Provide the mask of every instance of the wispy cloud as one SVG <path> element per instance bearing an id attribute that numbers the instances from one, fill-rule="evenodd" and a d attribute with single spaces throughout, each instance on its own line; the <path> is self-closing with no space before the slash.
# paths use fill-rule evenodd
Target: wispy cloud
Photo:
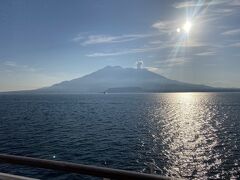
<path id="1" fill-rule="evenodd" d="M 154 35 L 152 34 L 129 34 L 116 36 L 106 35 L 90 35 L 86 36 L 86 37 L 81 34 L 72 39 L 74 40 L 72 41 L 79 42 L 84 46 L 87 45 L 99 44 L 114 43 L 118 43 L 132 41 L 137 40 L 139 39 L 149 37 Z"/>
<path id="2" fill-rule="evenodd" d="M 230 5 L 235 6 L 240 6 L 240 0 L 231 0 L 233 1 L 229 2 Z"/>
<path id="3" fill-rule="evenodd" d="M 160 68 L 156 67 L 146 66 L 148 67 L 143 67 L 149 70 L 150 71 L 157 73 L 158 73 L 162 72 L 159 70 L 162 70 Z M 159 71 L 160 71 L 160 72 L 159 72 Z"/>
<path id="4" fill-rule="evenodd" d="M 75 37 L 70 40 L 74 42 L 78 42 L 82 41 L 87 37 L 88 33 L 86 32 L 80 32 L 82 33 L 78 33 Z"/>
<path id="5" fill-rule="evenodd" d="M 197 7 L 204 6 L 213 5 L 217 5 L 225 3 L 227 3 L 230 1 L 228 0 L 214 0 L 216 1 L 210 0 L 203 0 L 201 1 L 197 0 L 193 0 L 191 1 L 187 1 L 175 3 L 172 5 L 176 8 L 182 8 Z"/>
<path id="6" fill-rule="evenodd" d="M 179 42 L 175 43 L 168 41 L 166 41 L 162 43 L 157 43 L 153 41 L 152 45 L 147 47 L 138 48 L 134 48 L 126 50 L 111 52 L 99 52 L 85 55 L 88 57 L 98 57 L 115 56 L 130 54 L 137 53 L 149 52 L 163 49 L 170 48 L 177 48 L 175 47 L 182 48 L 192 48 L 203 47 L 208 46 L 208 45 L 204 43 L 191 41 L 185 42 Z M 151 45 L 151 42 L 150 43 Z"/>
<path id="7" fill-rule="evenodd" d="M 170 69 L 176 66 L 180 66 L 185 64 L 191 61 L 190 60 L 189 58 L 179 57 L 175 57 L 177 58 L 170 58 L 160 61 L 155 61 L 155 65 L 154 66 L 150 66 L 144 67 L 150 71 L 157 73 L 161 73 L 160 74 L 164 73 Z"/>
<path id="8" fill-rule="evenodd" d="M 17 65 L 15 62 L 11 61 L 6 61 L 3 63 L 5 66 L 16 67 Z"/>
<path id="9" fill-rule="evenodd" d="M 175 3 L 172 5 L 176 8 L 184 8 L 193 7 L 202 6 L 202 3 L 200 4 L 196 2 L 192 1 L 186 1 L 182 2 Z"/>
<path id="10" fill-rule="evenodd" d="M 132 48 L 114 51 L 109 50 L 97 52 L 93 52 L 85 55 L 88 57 L 98 57 L 117 56 L 136 53 L 148 52 L 162 49 L 166 48 L 173 49 L 169 54 L 180 51 L 180 48 L 187 48 L 210 47 L 221 48 L 219 44 L 215 44 L 207 42 L 201 42 L 198 38 L 193 39 L 194 36 L 188 39 L 182 40 L 179 34 L 175 33 L 177 28 L 182 25 L 178 20 L 159 20 L 153 23 L 152 23 L 151 27 L 159 31 L 154 31 L 148 34 L 136 34 L 114 35 L 90 35 L 84 36 L 80 33 L 74 40 L 84 46 L 98 44 L 102 44 L 119 43 L 132 41 L 145 38 L 148 42 L 149 47 L 136 48 Z M 219 19 L 224 16 L 229 16 L 235 11 L 227 0 L 219 0 L 215 1 L 207 0 L 201 1 L 187 1 L 175 3 L 174 6 L 176 8 L 185 8 L 189 7 L 194 14 L 192 18 L 193 22 L 197 22 L 196 26 L 203 23 Z M 216 54 L 216 52 L 209 50 L 205 52 L 201 52 L 194 55 L 201 56 L 212 56 Z M 240 33 L 240 29 L 235 29 L 221 33 L 224 35 L 232 35 Z M 196 29 L 192 33 L 196 38 L 197 33 L 201 33 Z M 219 6 L 216 5 L 225 4 L 225 3 L 229 5 L 225 7 Z M 208 8 L 209 5 L 214 5 L 214 8 Z M 236 47 L 236 45 L 232 45 L 232 47 Z M 177 57 L 177 54 L 173 55 Z"/>
<path id="11" fill-rule="evenodd" d="M 165 44 L 167 42 L 160 40 L 154 40 L 149 42 L 151 44 Z"/>
<path id="12" fill-rule="evenodd" d="M 234 10 L 230 8 L 217 8 L 216 10 L 216 8 L 208 11 L 219 14 L 229 14 L 230 15 Z"/>
<path id="13" fill-rule="evenodd" d="M 212 21 L 220 20 L 224 17 L 226 17 L 234 14 L 235 13 L 239 12 L 239 10 L 234 6 L 237 6 L 233 4 L 238 4 L 238 0 L 235 2 L 232 0 L 195 0 L 191 1 L 187 1 L 175 3 L 172 5 L 176 8 L 182 9 L 181 8 L 187 9 L 188 13 L 189 11 L 188 18 L 193 19 L 194 19 L 200 24 Z"/>
<path id="14" fill-rule="evenodd" d="M 174 57 L 176 58 L 171 58 L 167 59 L 164 61 L 160 61 L 155 63 L 157 64 L 161 64 L 161 66 L 167 67 L 171 67 L 184 64 L 188 62 L 189 60 L 189 58 L 181 57 Z"/>
<path id="15" fill-rule="evenodd" d="M 240 29 L 231 29 L 233 30 L 229 30 L 222 33 L 222 35 L 236 35 L 240 34 Z"/>
<path id="16" fill-rule="evenodd" d="M 177 58 L 171 58 L 159 61 L 155 61 L 155 66 L 150 66 L 144 67 L 150 71 L 157 73 L 163 74 L 161 73 L 163 73 L 170 68 L 172 68 L 176 66 L 180 66 L 184 64 L 189 62 L 189 58 L 179 57 L 175 57 Z"/>
<path id="17" fill-rule="evenodd" d="M 177 22 L 172 20 L 164 21 L 160 20 L 152 24 L 152 27 L 158 30 L 160 34 L 161 33 L 171 33 L 172 31 L 176 31 L 177 26 Z"/>
<path id="18" fill-rule="evenodd" d="M 33 72 L 37 71 L 36 69 L 27 65 L 22 65 L 17 63 L 13 61 L 4 61 L 2 64 L 7 67 L 9 67 L 9 68 L 18 70 L 23 71 Z"/>
<path id="19" fill-rule="evenodd" d="M 112 56 L 116 56 L 121 55 L 128 54 L 131 52 L 125 51 L 121 51 L 117 52 L 111 52 L 113 53 L 109 52 L 110 53 L 99 52 L 85 55 L 88 57 L 103 57 Z"/>
<path id="20" fill-rule="evenodd" d="M 114 52 L 103 52 L 88 54 L 85 56 L 90 57 L 98 57 L 111 56 L 115 56 L 128 54 L 139 53 L 147 52 L 161 49 L 166 48 L 162 46 L 156 46 L 154 47 L 148 47 L 138 48 L 128 49 L 130 50 L 125 50 Z"/>
<path id="21" fill-rule="evenodd" d="M 210 45 L 210 44 L 197 41 L 192 41 L 194 40 L 190 41 L 182 41 L 178 42 L 171 46 L 174 47 L 186 47 L 184 48 L 189 47 L 206 47 Z"/>
<path id="22" fill-rule="evenodd" d="M 216 52 L 214 51 L 208 51 L 199 53 L 195 54 L 198 56 L 211 56 L 216 55 Z"/>
<path id="23" fill-rule="evenodd" d="M 228 46 L 230 47 L 235 47 L 240 48 L 240 42 L 236 42 L 238 43 L 233 43 Z"/>
<path id="24" fill-rule="evenodd" d="M 85 37 L 79 34 L 80 35 L 78 35 L 72 39 L 72 41 L 77 42 L 78 42 L 84 39 Z"/>

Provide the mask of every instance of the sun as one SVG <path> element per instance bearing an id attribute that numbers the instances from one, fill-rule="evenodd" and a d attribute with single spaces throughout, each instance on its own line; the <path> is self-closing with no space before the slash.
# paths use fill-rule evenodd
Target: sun
<path id="1" fill-rule="evenodd" d="M 188 34 L 191 30 L 192 26 L 192 23 L 190 21 L 186 21 L 182 28 L 185 32 L 186 33 Z"/>
<path id="2" fill-rule="evenodd" d="M 176 29 L 177 33 L 182 33 L 189 34 L 192 29 L 192 22 L 191 21 L 187 21 L 181 26 L 183 27 L 179 28 Z"/>

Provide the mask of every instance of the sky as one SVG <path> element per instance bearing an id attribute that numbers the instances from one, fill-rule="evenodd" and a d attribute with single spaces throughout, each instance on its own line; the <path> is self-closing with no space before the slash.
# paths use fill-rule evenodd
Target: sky
<path id="1" fill-rule="evenodd" d="M 143 61 L 143 67 L 172 79 L 191 83 L 202 84 L 218 87 L 240 87 L 240 0 L 198 0 L 194 1 L 164 0 L 53 0 L 0 0 L 0 91 L 24 90 L 45 87 L 66 80 L 74 79 L 95 71 L 108 65 L 119 65 L 123 67 L 135 67 L 137 61 Z"/>

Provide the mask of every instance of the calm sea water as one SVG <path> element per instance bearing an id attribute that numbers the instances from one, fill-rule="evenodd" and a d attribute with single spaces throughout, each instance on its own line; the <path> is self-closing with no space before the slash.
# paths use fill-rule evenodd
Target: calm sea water
<path id="1" fill-rule="evenodd" d="M 0 95 L 0 153 L 4 153 L 67 161 L 143 172 L 148 172 L 150 166 L 154 166 L 157 174 L 175 177 L 182 177 L 191 179 L 198 178 L 202 179 L 211 178 L 229 179 L 240 178 L 240 93 L 164 93 L 160 94 L 115 94 L 67 95 Z M 24 167 L 8 165 L 0 165 L 0 171 L 12 173 L 45 179 L 74 179 L 78 178 L 87 179 L 92 179 L 91 177 Z"/>

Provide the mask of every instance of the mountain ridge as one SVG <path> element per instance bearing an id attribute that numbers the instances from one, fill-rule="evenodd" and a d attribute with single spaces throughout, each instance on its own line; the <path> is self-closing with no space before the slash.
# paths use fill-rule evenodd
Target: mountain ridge
<path id="1" fill-rule="evenodd" d="M 147 69 L 143 68 L 124 68 L 120 66 L 105 66 L 105 67 L 96 71 L 81 77 L 73 79 L 68 81 L 64 81 L 60 82 L 48 87 L 40 88 L 35 90 L 23 91 L 16 91 L 21 93 L 33 93 L 54 94 L 65 93 L 69 94 L 80 93 L 99 93 L 108 92 L 112 93 L 143 92 L 203 92 L 226 91 L 240 91 L 240 89 L 228 88 L 217 88 L 209 86 L 204 85 L 187 83 L 174 80 L 168 78 L 159 74 L 152 72 Z"/>
<path id="2" fill-rule="evenodd" d="M 159 74 L 150 71 L 144 68 L 139 69 L 135 68 L 124 68 L 120 66 L 105 66 L 105 67 L 82 77 L 78 78 L 68 81 L 61 82 L 50 87 L 44 89 L 44 91 L 56 91 L 54 92 L 61 91 L 70 92 L 95 93 L 108 91 L 109 92 L 114 89 L 114 93 L 118 88 L 120 93 L 122 89 L 126 93 L 129 87 L 132 93 L 133 88 L 141 89 L 141 92 L 159 92 L 190 91 L 203 91 L 212 90 L 213 87 L 203 85 L 186 83 L 175 80 L 169 79 Z"/>

